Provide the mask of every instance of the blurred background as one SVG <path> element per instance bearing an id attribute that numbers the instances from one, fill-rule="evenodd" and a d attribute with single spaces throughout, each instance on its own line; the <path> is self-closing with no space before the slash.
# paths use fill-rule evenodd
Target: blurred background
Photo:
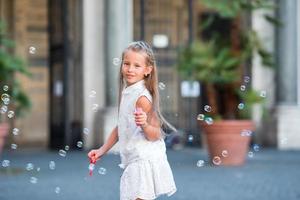
<path id="1" fill-rule="evenodd" d="M 241 79 L 249 77 L 246 86 L 260 91 L 264 100 L 264 104 L 251 107 L 251 118 L 257 126 L 250 143 L 270 150 L 265 154 L 276 156 L 278 152 L 288 152 L 300 149 L 300 63 L 299 58 L 300 42 L 300 4 L 297 0 L 251 1 L 237 1 L 229 11 L 218 1 L 184 0 L 0 0 L 1 40 L 1 49 L 8 50 L 8 55 L 14 56 L 11 61 L 13 67 L 4 77 L 8 56 L 1 55 L 0 61 L 2 66 L 0 83 L 2 99 L 1 106 L 1 123 L 7 124 L 0 129 L 8 129 L 8 133 L 1 136 L 4 147 L 2 154 L 2 166 L 19 154 L 33 148 L 33 156 L 39 151 L 51 156 L 51 150 L 88 150 L 99 146 L 104 143 L 117 121 L 118 79 L 122 51 L 131 41 L 145 40 L 153 47 L 157 60 L 162 111 L 165 116 L 179 131 L 166 138 L 166 143 L 176 161 L 176 154 L 173 150 L 180 150 L 183 157 L 189 157 L 184 152 L 204 152 L 200 155 L 205 160 L 205 143 L 202 138 L 203 131 L 199 125 L 199 114 L 210 111 L 204 110 L 208 97 L 204 81 L 189 78 L 180 74 L 179 61 L 180 50 L 200 40 L 206 40 L 216 33 L 221 37 L 231 38 L 234 51 L 239 52 L 239 48 L 234 49 L 235 40 L 243 30 L 253 30 L 261 40 L 263 46 L 272 58 L 273 67 L 264 67 L 265 63 L 261 62 L 260 54 L 254 51 L 251 57 L 241 69 Z M 235 8 L 239 11 L 250 4 L 251 8 L 235 15 L 231 13 Z M 8 106 L 3 99 L 8 98 L 5 93 L 11 96 L 11 102 Z M 184 191 L 179 199 L 198 199 L 184 196 Z M 195 159 L 194 166 L 199 159 L 199 155 L 195 153 Z M 20 115 L 16 112 L 19 104 L 22 111 Z M 11 40 L 15 45 L 10 45 L 4 38 Z M 27 162 L 19 160 L 19 164 L 25 166 Z M 225 17 L 217 13 L 222 9 Z M 242 82 L 239 82 L 237 87 L 239 91 Z M 80 156 L 75 153 L 75 162 Z M 208 21 L 214 16 L 213 24 Z M 110 152 L 118 152 L 116 147 Z M 195 191 L 189 187 L 191 194 Z M 299 157 L 296 162 L 299 168 Z M 300 198 L 294 195 L 291 199 Z M 106 199 L 117 199 L 115 196 Z M 25 96 L 17 92 L 21 90 Z M 15 182 L 11 179 L 13 186 Z"/>

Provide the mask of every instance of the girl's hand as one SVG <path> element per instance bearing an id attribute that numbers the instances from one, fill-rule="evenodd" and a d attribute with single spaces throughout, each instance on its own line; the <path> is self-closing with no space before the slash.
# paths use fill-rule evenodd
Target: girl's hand
<path id="1" fill-rule="evenodd" d="M 91 150 L 88 154 L 88 156 L 92 163 L 94 163 L 98 161 L 101 157 L 103 154 L 101 150 L 99 149 L 95 149 Z"/>
<path id="2" fill-rule="evenodd" d="M 142 109 L 138 107 L 134 113 L 135 117 L 135 122 L 137 126 L 141 126 L 142 128 L 147 126 L 148 125 L 147 120 L 147 115 Z"/>

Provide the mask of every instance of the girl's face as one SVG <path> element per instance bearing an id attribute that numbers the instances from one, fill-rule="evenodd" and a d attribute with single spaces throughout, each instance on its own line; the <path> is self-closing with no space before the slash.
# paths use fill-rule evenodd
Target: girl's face
<path id="1" fill-rule="evenodd" d="M 122 66 L 122 74 L 124 78 L 126 81 L 127 85 L 131 85 L 139 81 L 144 79 L 144 75 L 145 76 L 150 74 L 152 70 L 152 66 L 147 66 L 146 61 L 146 54 L 142 52 L 137 52 L 130 50 L 124 54 Z"/>

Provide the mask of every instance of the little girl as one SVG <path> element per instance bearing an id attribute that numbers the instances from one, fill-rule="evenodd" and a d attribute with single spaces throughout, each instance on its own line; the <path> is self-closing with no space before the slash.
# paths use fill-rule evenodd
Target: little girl
<path id="1" fill-rule="evenodd" d="M 163 132 L 161 128 L 163 124 L 173 128 L 160 114 L 157 72 L 153 51 L 147 43 L 142 41 L 138 41 L 130 44 L 124 51 L 122 55 L 122 61 L 120 71 L 119 105 L 118 122 L 117 126 L 114 128 L 105 144 L 98 149 L 91 150 L 88 154 L 91 162 L 95 162 L 101 158 L 117 141 L 119 142 L 121 161 L 120 167 L 124 169 L 120 183 L 120 200 L 154 199 L 161 195 L 166 194 L 169 196 L 176 192 L 176 188 L 171 169 L 167 160 L 166 151 Z"/>

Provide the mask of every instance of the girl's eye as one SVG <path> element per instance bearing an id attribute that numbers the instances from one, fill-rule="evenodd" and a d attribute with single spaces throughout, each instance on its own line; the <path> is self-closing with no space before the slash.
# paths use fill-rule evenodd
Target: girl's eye
<path id="1" fill-rule="evenodd" d="M 123 63 L 123 65 L 128 66 L 130 64 L 128 63 Z"/>
<path id="2" fill-rule="evenodd" d="M 136 69 L 137 68 L 141 67 L 139 65 L 135 65 Z"/>

